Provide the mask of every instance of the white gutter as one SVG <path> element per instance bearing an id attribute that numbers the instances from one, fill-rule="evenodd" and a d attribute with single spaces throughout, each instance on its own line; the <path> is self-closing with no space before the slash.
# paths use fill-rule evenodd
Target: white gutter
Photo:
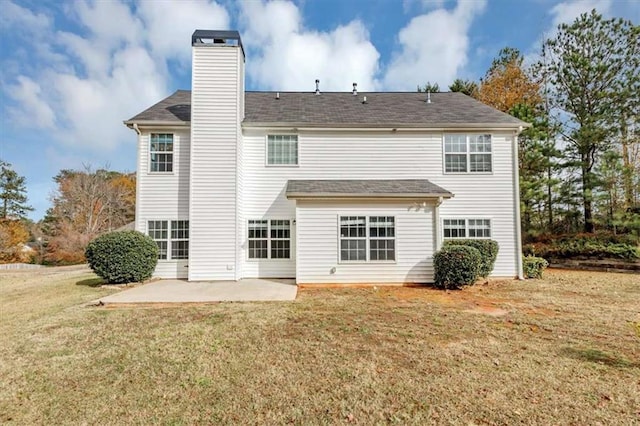
<path id="1" fill-rule="evenodd" d="M 357 193 L 288 193 L 286 195 L 287 199 L 431 199 L 436 199 L 439 206 L 444 198 L 452 198 L 455 194 L 448 194 L 436 193 L 432 194 L 428 193 L 421 194 L 413 193 L 366 193 L 361 194 Z"/>
<path id="2" fill-rule="evenodd" d="M 132 126 L 135 131 L 138 135 L 139 137 L 141 134 L 141 132 L 139 128 L 137 123 L 133 123 L 133 125 Z"/>
<path id="3" fill-rule="evenodd" d="M 308 123 L 262 123 L 242 122 L 243 129 L 267 130 L 275 130 L 279 131 L 288 130 L 295 132 L 302 131 L 349 131 L 360 132 L 365 131 L 369 132 L 373 131 L 380 132 L 423 132 L 446 131 L 475 131 L 482 132 L 495 131 L 514 130 L 526 127 L 531 127 L 530 123 L 514 124 L 488 123 L 458 124 L 453 124 L 435 123 L 428 126 L 411 126 L 406 124 L 394 125 L 382 125 L 372 124 L 365 127 L 361 124 L 350 124 L 338 125 L 327 127 L 326 124 L 320 125 L 316 125 Z"/>
<path id="4" fill-rule="evenodd" d="M 523 266 L 522 237 L 520 211 L 519 173 L 518 148 L 518 135 L 522 132 L 523 128 L 522 125 L 514 135 L 513 142 L 513 180 L 514 202 L 514 223 L 516 238 L 516 259 L 517 263 L 518 279 L 522 280 L 524 279 Z"/>

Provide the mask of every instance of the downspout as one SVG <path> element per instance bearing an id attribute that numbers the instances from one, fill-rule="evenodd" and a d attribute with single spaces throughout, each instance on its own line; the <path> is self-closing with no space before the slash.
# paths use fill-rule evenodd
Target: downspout
<path id="1" fill-rule="evenodd" d="M 137 123 L 133 123 L 132 127 L 137 135 L 137 144 L 136 148 L 137 154 L 136 179 L 136 197 L 135 206 L 134 229 L 138 231 L 146 233 L 145 230 L 140 229 L 138 221 L 140 217 L 140 193 L 141 195 L 140 187 L 141 183 L 139 173 L 140 175 L 141 153 L 141 132 L 139 128 Z"/>
<path id="2" fill-rule="evenodd" d="M 439 197 L 435 203 L 434 214 L 434 218 L 435 240 L 435 248 L 434 246 L 436 252 L 440 250 L 442 244 L 441 231 L 440 221 L 439 208 L 443 201 L 443 197 Z"/>
<path id="3" fill-rule="evenodd" d="M 518 279 L 522 280 L 524 279 L 523 266 L 522 240 L 520 212 L 519 172 L 518 151 L 518 136 L 522 131 L 524 127 L 520 126 L 514 136 L 513 141 L 513 171 L 514 209 L 514 224 L 516 236 L 516 259 L 517 263 Z"/>

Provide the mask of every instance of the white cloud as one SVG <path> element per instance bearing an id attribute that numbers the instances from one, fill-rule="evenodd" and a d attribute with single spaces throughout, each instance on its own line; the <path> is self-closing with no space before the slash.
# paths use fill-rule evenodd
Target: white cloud
<path id="1" fill-rule="evenodd" d="M 44 30 L 51 26 L 51 20 L 44 13 L 35 13 L 8 0 L 2 2 L 2 7 L 3 11 L 0 15 L 0 28 L 17 28 L 25 31 L 34 32 Z"/>
<path id="2" fill-rule="evenodd" d="M 561 2 L 552 7 L 549 13 L 553 16 L 552 23 L 550 30 L 554 32 L 559 24 L 566 23 L 570 24 L 581 14 L 589 12 L 593 9 L 604 15 L 608 15 L 610 8 L 612 4 L 612 0 L 571 0 L 569 1 Z"/>
<path id="3" fill-rule="evenodd" d="M 40 70 L 34 66 L 21 68 L 4 87 L 14 103 L 9 110 L 12 115 L 23 119 L 18 123 L 51 129 L 51 133 L 60 144 L 80 148 L 87 153 L 110 151 L 131 140 L 132 134 L 121 123 L 168 94 L 167 88 L 171 77 L 167 69 L 169 59 L 187 63 L 190 56 L 190 35 L 196 26 L 225 29 L 229 25 L 229 16 L 223 7 L 211 1 L 157 2 L 146 1 L 134 6 L 123 0 L 104 1 L 78 1 L 65 6 L 65 12 L 82 28 L 81 32 L 53 31 L 52 22 L 45 16 L 9 3 L 9 13 L 2 18 L 2 25 L 30 25 L 48 29 L 47 51 L 32 50 L 35 56 L 29 59 L 47 64 Z M 35 50 L 43 39 L 24 38 L 25 43 L 32 43 Z M 56 58 L 56 66 L 51 68 L 53 54 Z"/>
<path id="4" fill-rule="evenodd" d="M 188 63 L 190 59 L 190 37 L 195 29 L 207 29 L 224 30 L 229 28 L 230 18 L 225 8 L 217 3 L 209 1 L 183 1 L 177 2 L 146 0 L 139 4 L 138 10 L 145 23 L 146 36 L 150 46 L 155 55 L 159 57 L 172 57 Z"/>
<path id="5" fill-rule="evenodd" d="M 458 76 L 459 70 L 465 66 L 469 47 L 468 32 L 473 21 L 484 9 L 486 2 L 482 0 L 476 1 L 459 1 L 454 10 L 438 9 L 413 18 L 400 32 L 398 36 L 401 48 L 394 56 L 386 71 L 383 81 L 385 87 L 392 90 L 415 90 L 416 86 L 428 81 L 439 83 L 441 87 L 446 86 Z"/>
<path id="6" fill-rule="evenodd" d="M 374 90 L 378 85 L 375 79 L 378 68 L 379 53 L 370 41 L 368 32 L 360 20 L 355 20 L 327 32 L 311 31 L 304 28 L 300 12 L 296 5 L 288 1 L 259 2 L 247 1 L 241 5 L 241 20 L 244 26 L 243 39 L 248 52 L 247 63 L 247 73 L 250 80 L 265 89 L 314 91 L 314 81 L 318 77 L 322 91 L 350 91 L 352 82 L 357 82 L 359 90 Z"/>
<path id="7" fill-rule="evenodd" d="M 16 122 L 26 126 L 34 126 L 44 128 L 53 128 L 55 123 L 55 115 L 52 109 L 44 99 L 41 85 L 35 81 L 25 76 L 19 76 L 17 79 L 17 84 L 10 85 L 7 90 L 9 96 L 21 106 L 21 108 L 13 108 L 9 109 L 9 113 Z"/>

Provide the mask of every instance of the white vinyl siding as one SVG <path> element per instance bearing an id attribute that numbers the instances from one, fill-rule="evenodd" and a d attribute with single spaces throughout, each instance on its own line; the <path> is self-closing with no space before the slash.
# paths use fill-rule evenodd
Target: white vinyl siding
<path id="1" fill-rule="evenodd" d="M 187 218 L 189 209 L 189 160 L 190 144 L 189 129 L 184 129 L 175 128 L 170 130 L 145 130 L 138 138 L 138 172 L 136 176 L 136 209 L 135 230 L 148 234 L 148 221 L 161 220 L 165 221 L 177 218 Z M 173 167 L 172 173 L 149 173 L 150 167 L 150 157 L 149 153 L 152 133 L 173 135 Z M 158 263 L 153 275 L 162 278 L 185 278 L 187 274 L 187 260 L 164 260 Z"/>
<path id="2" fill-rule="evenodd" d="M 287 199 L 285 193 L 287 179 L 427 179 L 455 194 L 453 199 L 445 199 L 439 208 L 441 218 L 491 218 L 491 238 L 499 242 L 500 248 L 493 276 L 515 276 L 517 272 L 514 211 L 514 198 L 512 158 L 513 133 L 492 133 L 492 173 L 444 173 L 444 146 L 442 133 L 403 133 L 331 131 L 306 131 L 298 133 L 300 158 L 305 160 L 299 167 L 266 167 L 265 140 L 269 132 L 244 128 L 243 148 L 244 164 L 243 171 L 244 187 L 243 213 L 245 218 L 288 217 L 296 216 L 296 201 Z M 266 276 L 277 277 L 295 276 L 296 263 L 292 258 L 291 262 L 245 262 L 246 277 Z M 292 250 L 297 250 L 301 238 L 298 234 L 301 224 L 292 224 Z M 337 215 L 344 212 L 336 212 L 331 219 L 332 234 L 337 232 Z M 246 252 L 246 223 L 244 221 L 243 258 L 248 259 Z M 396 244 L 399 248 L 403 241 L 396 235 Z M 361 213 L 366 216 L 375 214 L 364 209 Z M 324 238 L 316 231 L 312 238 Z M 396 258 L 400 260 L 401 250 L 397 248 Z M 332 255 L 337 261 L 337 246 Z M 397 224 L 401 219 L 396 215 Z"/>
<path id="3" fill-rule="evenodd" d="M 241 187 L 239 164 L 242 164 L 241 154 L 236 151 L 242 146 L 240 128 L 242 117 L 242 105 L 240 100 L 243 96 L 244 57 L 240 46 L 216 45 L 193 45 L 192 50 L 191 132 L 190 221 L 190 237 L 189 280 L 235 280 L 241 277 L 238 235 L 243 224 L 238 221 L 241 196 L 238 192 Z"/>
<path id="4" fill-rule="evenodd" d="M 492 172 L 492 143 L 490 134 L 444 134 L 444 168 L 446 173 L 467 173 L 465 172 L 477 173 Z"/>
<path id="5" fill-rule="evenodd" d="M 432 258 L 434 251 L 434 207 L 432 203 L 416 207 L 416 202 L 380 201 L 299 200 L 296 208 L 297 237 L 296 274 L 297 282 L 301 284 L 328 283 L 376 283 L 431 282 L 433 278 Z M 372 217 L 383 218 L 384 228 L 390 229 L 388 218 L 394 218 L 394 252 L 395 261 L 357 261 L 345 262 L 340 260 L 343 239 L 341 234 L 349 235 L 348 241 L 364 242 L 365 256 L 371 257 L 370 246 L 373 239 L 369 238 L 362 238 L 362 220 L 353 218 L 367 218 L 370 226 Z M 342 223 L 349 224 L 349 231 L 342 230 L 339 225 L 341 216 L 347 219 Z"/>
<path id="6" fill-rule="evenodd" d="M 298 139 L 297 135 L 267 135 L 267 165 L 272 166 L 291 166 L 298 165 Z"/>

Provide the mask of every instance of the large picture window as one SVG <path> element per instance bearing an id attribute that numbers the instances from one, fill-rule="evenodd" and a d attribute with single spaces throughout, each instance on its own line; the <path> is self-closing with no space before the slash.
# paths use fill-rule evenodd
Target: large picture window
<path id="1" fill-rule="evenodd" d="M 443 235 L 444 239 L 456 239 L 471 238 L 476 239 L 491 238 L 491 219 L 443 219 Z"/>
<path id="2" fill-rule="evenodd" d="M 173 134 L 160 134 L 152 133 L 150 136 L 149 157 L 150 163 L 150 172 L 173 172 Z"/>
<path id="3" fill-rule="evenodd" d="M 291 220 L 248 220 L 248 259 L 291 259 Z"/>
<path id="4" fill-rule="evenodd" d="M 267 140 L 267 165 L 276 165 L 287 166 L 298 165 L 298 139 L 297 135 L 268 135 Z"/>
<path id="5" fill-rule="evenodd" d="M 340 262 L 391 261 L 395 261 L 395 218 L 391 216 L 340 216 L 339 221 L 340 249 Z"/>
<path id="6" fill-rule="evenodd" d="M 490 134 L 474 134 L 470 135 L 462 134 L 445 134 L 444 141 L 444 151 L 445 173 L 470 173 L 492 172 L 492 146 Z"/>
<path id="7" fill-rule="evenodd" d="M 157 243 L 159 251 L 158 259 L 163 260 L 175 260 L 188 259 L 189 251 L 189 221 L 183 220 L 176 220 L 172 221 L 164 220 L 153 220 L 148 222 L 147 230 L 150 237 Z"/>

